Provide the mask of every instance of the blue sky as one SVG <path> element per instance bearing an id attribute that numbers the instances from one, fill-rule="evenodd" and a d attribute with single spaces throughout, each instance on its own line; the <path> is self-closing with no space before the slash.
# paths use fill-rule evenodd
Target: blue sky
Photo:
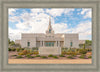
<path id="1" fill-rule="evenodd" d="M 9 38 L 12 40 L 21 39 L 21 33 L 45 33 L 46 30 L 48 26 L 49 21 L 49 17 L 51 17 L 51 23 L 53 28 L 56 34 L 57 33 L 78 33 L 79 35 L 79 39 L 82 40 L 91 40 L 92 22 L 91 24 L 92 20 L 92 9 L 90 8 L 10 8 L 8 9 L 9 21 L 8 19 L 9 27 Z"/>

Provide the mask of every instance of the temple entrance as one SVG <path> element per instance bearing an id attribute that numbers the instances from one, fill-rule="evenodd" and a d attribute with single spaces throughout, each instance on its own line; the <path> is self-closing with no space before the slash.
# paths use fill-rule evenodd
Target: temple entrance
<path id="1" fill-rule="evenodd" d="M 45 42 L 45 46 L 49 47 L 52 46 L 53 47 L 54 46 L 54 42 Z"/>

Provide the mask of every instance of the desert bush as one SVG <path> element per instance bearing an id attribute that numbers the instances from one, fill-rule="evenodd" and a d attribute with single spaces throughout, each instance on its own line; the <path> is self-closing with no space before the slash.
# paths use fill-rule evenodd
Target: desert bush
<path id="1" fill-rule="evenodd" d="M 24 50 L 26 48 L 21 48 L 21 50 Z"/>
<path id="2" fill-rule="evenodd" d="M 25 56 L 28 52 L 27 50 L 23 50 L 22 52 Z"/>
<path id="3" fill-rule="evenodd" d="M 14 56 L 18 56 L 16 55 L 11 55 Z"/>
<path id="4" fill-rule="evenodd" d="M 36 51 L 32 53 L 36 55 L 40 53 L 37 51 Z"/>
<path id="5" fill-rule="evenodd" d="M 15 57 L 18 58 L 23 58 L 23 57 L 19 55 L 20 56 Z"/>
<path id="6" fill-rule="evenodd" d="M 80 49 L 79 52 L 81 54 L 86 54 L 87 52 L 87 50 L 85 49 Z"/>
<path id="7" fill-rule="evenodd" d="M 78 54 L 75 52 L 70 51 L 65 54 L 69 55 L 73 55 L 74 56 Z"/>
<path id="8" fill-rule="evenodd" d="M 16 48 L 16 51 L 19 52 L 20 50 L 20 48 Z"/>
<path id="9" fill-rule="evenodd" d="M 78 58 L 81 58 L 83 59 L 87 56 L 83 54 Z"/>
<path id="10" fill-rule="evenodd" d="M 66 58 L 73 59 L 73 57 L 74 56 L 70 55 Z"/>
<path id="11" fill-rule="evenodd" d="M 57 56 L 53 56 L 53 58 L 58 59 L 58 57 Z"/>
<path id="12" fill-rule="evenodd" d="M 15 48 L 11 48 L 11 51 L 15 51 L 16 49 Z"/>
<path id="13" fill-rule="evenodd" d="M 93 50 L 90 48 L 87 49 L 88 53 L 89 52 Z"/>
<path id="14" fill-rule="evenodd" d="M 53 57 L 53 55 L 51 54 L 49 55 L 47 56 L 49 57 Z"/>
<path id="15" fill-rule="evenodd" d="M 88 58 L 92 58 L 92 56 L 88 56 Z"/>
<path id="16" fill-rule="evenodd" d="M 34 50 L 30 49 L 30 53 L 33 53 L 33 51 Z"/>
<path id="17" fill-rule="evenodd" d="M 25 56 L 28 58 L 33 58 L 35 57 L 28 54 Z"/>
<path id="18" fill-rule="evenodd" d="M 64 55 L 67 53 L 64 51 L 62 51 L 61 54 Z"/>
<path id="19" fill-rule="evenodd" d="M 46 59 L 44 58 L 48 58 L 45 56 L 41 56 L 41 58 Z"/>
<path id="20" fill-rule="evenodd" d="M 40 57 L 40 55 L 36 55 L 35 57 Z"/>
<path id="21" fill-rule="evenodd" d="M 11 51 L 11 48 L 8 48 L 8 51 Z"/>
<path id="22" fill-rule="evenodd" d="M 61 57 L 65 57 L 65 56 L 61 54 L 62 55 L 58 55 Z"/>
<path id="23" fill-rule="evenodd" d="M 26 55 L 22 52 L 21 52 L 19 53 L 17 54 L 19 55 Z"/>
<path id="24" fill-rule="evenodd" d="M 38 47 L 33 47 L 32 50 L 34 51 L 38 51 Z"/>

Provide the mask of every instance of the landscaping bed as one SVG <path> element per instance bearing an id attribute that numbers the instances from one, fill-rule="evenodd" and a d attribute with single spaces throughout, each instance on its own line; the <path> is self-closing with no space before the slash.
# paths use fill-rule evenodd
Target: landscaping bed
<path id="1" fill-rule="evenodd" d="M 92 54 L 91 51 L 93 50 L 89 49 L 62 49 L 62 54 L 57 56 L 55 55 L 51 55 L 53 54 L 43 56 L 39 55 L 38 49 L 34 49 L 22 48 L 15 48 L 17 49 L 13 48 L 9 48 L 8 51 L 8 55 L 9 59 L 88 59 L 92 58 Z"/>

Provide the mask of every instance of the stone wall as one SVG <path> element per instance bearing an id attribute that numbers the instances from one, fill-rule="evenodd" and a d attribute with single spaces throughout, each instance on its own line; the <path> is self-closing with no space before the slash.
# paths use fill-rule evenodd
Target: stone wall
<path id="1" fill-rule="evenodd" d="M 56 55 L 60 55 L 61 53 L 61 47 L 39 47 L 39 55 L 51 55 L 49 54 Z"/>
<path id="2" fill-rule="evenodd" d="M 79 39 L 78 34 L 65 34 L 64 37 L 64 47 L 71 48 L 69 47 L 73 48 L 79 48 Z M 70 43 L 72 42 L 72 47 L 71 47 Z"/>

